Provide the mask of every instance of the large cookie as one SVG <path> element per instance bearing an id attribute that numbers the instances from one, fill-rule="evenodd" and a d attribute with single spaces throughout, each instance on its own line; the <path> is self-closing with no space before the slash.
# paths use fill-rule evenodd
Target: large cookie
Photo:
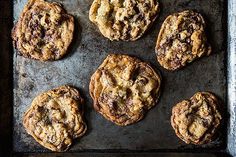
<path id="1" fill-rule="evenodd" d="M 18 50 L 19 54 L 25 57 L 43 61 L 50 60 L 57 60 L 66 54 L 68 48 L 71 42 L 73 37 L 74 27 L 74 20 L 72 16 L 67 14 L 60 4 L 54 2 L 52 3 L 46 2 L 43 0 L 29 0 L 22 13 L 12 32 L 13 43 L 16 49 Z"/>
<path id="2" fill-rule="evenodd" d="M 67 86 L 62 86 L 41 94 L 34 99 L 31 106 L 24 115 L 23 120 L 23 124 L 28 134 L 29 134 L 39 143 L 43 146 L 53 151 L 66 151 L 72 143 L 73 139 L 80 137 L 87 131 L 87 127 L 82 117 L 83 113 L 82 107 L 83 103 L 83 100 L 80 95 L 78 91 L 74 88 Z"/>
<path id="3" fill-rule="evenodd" d="M 159 97 L 160 87 L 161 80 L 159 75 L 154 71 L 150 65 L 135 58 L 126 55 L 112 54 L 107 56 L 107 57 L 92 76 L 89 88 L 90 90 L 90 94 L 93 99 L 94 103 L 94 108 L 100 113 L 107 119 L 119 125 L 123 126 L 131 124 L 136 122 L 142 119 L 147 111 L 156 104 Z"/>
<path id="4" fill-rule="evenodd" d="M 213 94 L 206 92 L 198 92 L 188 100 L 184 100 L 175 105 L 172 110 L 171 122 L 172 126 L 174 129 L 177 136 L 182 140 L 188 144 L 190 144 L 189 143 L 198 145 L 201 144 L 209 143 L 214 135 L 220 124 L 222 118 L 220 113 L 219 110 L 220 105 L 217 99 Z"/>
<path id="5" fill-rule="evenodd" d="M 198 13 L 191 11 L 187 10 L 179 13 L 176 13 L 167 17 L 162 25 L 161 29 L 159 33 L 156 45 L 156 51 L 157 59 L 161 66 L 169 70 L 175 70 L 180 68 L 191 62 L 196 59 L 201 57 L 205 55 L 209 55 L 211 52 L 211 46 L 207 43 L 207 39 L 205 33 L 205 22 L 202 16 Z"/>
<path id="6" fill-rule="evenodd" d="M 142 36 L 145 32 L 152 24 L 156 18 L 159 10 L 159 3 L 155 0 L 94 0 L 90 9 L 89 16 L 90 20 L 97 25 L 100 31 L 103 35 L 111 40 L 117 40 L 132 41 L 136 40 Z"/>

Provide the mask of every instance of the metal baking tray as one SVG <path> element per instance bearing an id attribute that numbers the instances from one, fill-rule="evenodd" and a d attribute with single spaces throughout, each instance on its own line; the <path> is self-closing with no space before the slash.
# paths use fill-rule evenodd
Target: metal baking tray
<path id="1" fill-rule="evenodd" d="M 189 0 L 159 0 L 161 7 L 161 11 L 157 19 L 151 28 L 142 38 L 134 42 L 112 42 L 102 36 L 96 26 L 89 21 L 88 17 L 88 13 L 92 0 L 53 0 L 62 3 L 67 12 L 75 16 L 75 30 L 74 39 L 69 53 L 64 59 L 53 62 L 43 62 L 27 59 L 17 55 L 15 50 L 13 50 L 10 35 L 11 28 L 18 18 L 27 0 L 0 0 L 0 6 L 2 9 L 0 16 L 0 31 L 3 35 L 0 39 L 2 53 L 0 57 L 3 65 L 0 71 L 1 75 L 0 81 L 1 85 L 0 126 L 1 130 L 0 135 L 0 149 L 2 154 L 33 156 L 43 152 L 45 156 L 58 156 L 58 153 L 54 154 L 50 153 L 36 142 L 25 131 L 22 125 L 22 115 L 29 106 L 33 98 L 40 93 L 46 90 L 65 84 L 73 85 L 79 89 L 86 101 L 85 108 L 85 118 L 88 125 L 88 130 L 85 136 L 79 140 L 75 140 L 67 155 L 72 156 L 79 154 L 82 156 L 119 156 L 120 152 L 124 156 L 155 156 L 158 154 L 162 156 L 193 156 L 197 155 L 206 156 L 224 156 L 228 154 L 236 156 L 236 117 L 235 113 L 236 107 L 236 88 L 235 45 L 236 33 L 235 22 L 236 4 L 231 0 L 227 1 L 221 0 L 197 0 L 193 1 Z M 146 117 L 141 121 L 135 124 L 125 127 L 120 127 L 108 121 L 93 110 L 92 101 L 88 93 L 88 85 L 90 77 L 103 60 L 110 53 L 122 53 L 137 57 L 144 61 L 148 62 L 161 73 L 163 80 L 161 97 L 157 105 L 147 113 Z M 164 69 L 157 63 L 154 50 L 157 36 L 161 25 L 164 20 L 169 14 L 188 9 L 192 9 L 202 14 L 207 22 L 208 39 L 213 47 L 213 54 L 198 60 L 187 66 L 187 67 L 175 72 L 170 72 Z M 187 145 L 177 138 L 170 124 L 171 109 L 178 101 L 191 97 L 196 91 L 211 91 L 219 97 L 224 104 L 224 121 L 218 137 L 215 141 L 209 144 L 201 146 Z"/>

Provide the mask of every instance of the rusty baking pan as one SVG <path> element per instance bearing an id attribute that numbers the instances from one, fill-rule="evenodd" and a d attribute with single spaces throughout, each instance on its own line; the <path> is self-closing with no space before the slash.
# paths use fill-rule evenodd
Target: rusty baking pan
<path id="1" fill-rule="evenodd" d="M 235 70 L 234 51 L 235 35 L 232 35 L 235 29 L 230 23 L 235 21 L 235 5 L 233 1 L 215 0 L 197 0 L 193 1 L 187 0 L 160 0 L 161 8 L 160 14 L 150 30 L 141 38 L 134 42 L 112 42 L 102 36 L 96 26 L 89 21 L 88 17 L 88 13 L 92 0 L 53 0 L 63 4 L 64 8 L 75 17 L 76 28 L 74 38 L 70 52 L 66 57 L 58 61 L 52 62 L 43 62 L 27 59 L 17 55 L 16 51 L 13 49 L 10 34 L 11 29 L 18 18 L 27 0 L 20 0 L 8 1 L 0 0 L 0 5 L 3 10 L 0 15 L 0 31 L 2 35 L 0 39 L 2 53 L 0 58 L 4 64 L 1 69 L 1 92 L 2 92 L 0 109 L 1 131 L 0 138 L 2 154 L 10 154 L 26 156 L 34 156 L 40 153 L 44 152 L 43 156 L 59 156 L 62 154 L 53 154 L 48 150 L 39 145 L 32 137 L 27 134 L 22 125 L 22 115 L 30 105 L 33 98 L 39 93 L 64 84 L 72 85 L 80 89 L 85 100 L 85 116 L 88 126 L 88 130 L 85 136 L 79 140 L 75 140 L 67 155 L 73 156 L 79 153 L 82 156 L 119 156 L 120 152 L 124 156 L 155 156 L 159 153 L 164 153 L 163 156 L 192 156 L 196 155 L 205 156 L 227 156 L 227 154 L 236 155 L 235 132 L 236 128 L 235 123 Z M 107 55 L 107 53 L 122 53 L 137 57 L 144 61 L 148 62 L 161 73 L 163 80 L 162 92 L 159 103 L 147 114 L 143 120 L 135 124 L 125 127 L 119 127 L 108 121 L 99 114 L 94 111 L 88 89 L 89 78 Z M 157 65 L 154 49 L 158 32 L 163 21 L 169 14 L 187 9 L 192 9 L 202 14 L 207 22 L 208 39 L 213 47 L 213 54 L 208 57 L 205 57 L 194 62 L 185 68 L 175 72 L 170 72 Z M 190 98 L 196 91 L 211 91 L 217 95 L 224 104 L 224 122 L 217 139 L 209 144 L 200 146 L 188 145 L 179 140 L 175 134 L 170 124 L 171 109 L 173 105 L 183 99 Z M 229 27 L 228 33 L 229 35 L 227 39 L 227 27 Z M 229 16 L 227 24 L 227 11 Z M 204 154 L 193 154 L 200 152 Z"/>

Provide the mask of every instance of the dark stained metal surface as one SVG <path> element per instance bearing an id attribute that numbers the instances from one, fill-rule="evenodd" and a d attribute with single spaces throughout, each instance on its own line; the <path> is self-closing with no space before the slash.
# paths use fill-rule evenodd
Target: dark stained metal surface
<path id="1" fill-rule="evenodd" d="M 12 47 L 10 35 L 10 29 L 12 26 L 12 2 L 10 1 L 6 1 L 0 0 L 0 6 L 1 10 L 0 15 L 0 36 L 1 34 L 0 41 L 0 66 L 1 64 L 0 73 L 0 94 L 1 92 L 0 101 L 0 157 L 4 156 L 8 157 L 9 156 L 11 151 L 12 151 L 12 123 L 11 125 L 12 119 L 12 110 L 13 106 L 12 95 L 12 72 L 13 74 L 12 67 Z"/>
<path id="2" fill-rule="evenodd" d="M 26 152 L 22 157 L 60 157 L 98 157 L 230 157 L 230 155 L 223 153 L 210 153 L 212 154 L 206 153 L 62 153 L 44 153 L 39 154 L 31 153 L 26 154 Z M 20 155 L 15 155 L 16 157 Z"/>
<path id="3" fill-rule="evenodd" d="M 66 84 L 72 85 L 78 88 L 86 100 L 86 107 L 85 116 L 88 126 L 88 130 L 86 134 L 83 138 L 75 140 L 73 145 L 69 151 L 73 152 L 86 151 L 165 151 L 177 151 L 224 150 L 226 146 L 226 128 L 221 130 L 217 139 L 210 144 L 201 146 L 188 145 L 179 140 L 175 134 L 170 124 L 171 109 L 173 105 L 182 100 L 190 97 L 198 91 L 210 91 L 216 94 L 221 99 L 224 104 L 222 108 L 226 110 L 226 71 L 225 73 L 226 54 L 225 47 L 226 39 L 225 35 L 227 26 L 225 17 L 223 16 L 225 7 L 224 0 L 160 0 L 161 6 L 161 11 L 159 16 L 151 29 L 140 39 L 134 42 L 112 42 L 102 36 L 96 26 L 89 21 L 88 17 L 88 13 L 92 0 L 55 0 L 62 3 L 69 13 L 75 16 L 76 25 L 74 39 L 69 53 L 63 60 L 52 62 L 43 62 L 27 59 L 17 55 L 14 50 L 14 84 L 13 143 L 13 150 L 16 152 L 50 152 L 41 146 L 30 136 L 26 133 L 22 125 L 22 118 L 23 114 L 30 105 L 33 98 L 42 92 L 61 85 Z M 125 127 L 117 126 L 104 118 L 93 110 L 92 101 L 89 95 L 88 86 L 92 74 L 105 58 L 107 54 L 112 52 L 128 54 L 139 58 L 144 61 L 148 62 L 162 74 L 163 81 L 161 98 L 156 107 L 149 111 L 145 118 L 138 123 Z M 158 32 L 162 23 L 167 16 L 172 13 L 185 10 L 186 9 L 192 9 L 202 14 L 205 18 L 207 25 L 208 39 L 213 47 L 213 54 L 196 61 L 181 70 L 174 72 L 170 72 L 160 67 L 156 60 L 154 49 Z M 14 0 L 14 18 L 16 22 L 23 7 L 26 3 L 26 0 Z"/>

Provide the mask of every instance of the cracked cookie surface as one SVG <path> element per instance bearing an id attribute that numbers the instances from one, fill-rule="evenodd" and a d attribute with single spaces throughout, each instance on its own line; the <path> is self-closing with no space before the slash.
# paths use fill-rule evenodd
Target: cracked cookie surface
<path id="1" fill-rule="evenodd" d="M 74 88 L 65 85 L 43 93 L 38 96 L 33 100 L 32 104 L 29 109 L 25 113 L 23 119 L 23 124 L 28 134 L 29 134 L 39 143 L 43 146 L 53 151 L 59 151 L 57 152 L 65 151 L 69 148 L 72 143 L 73 139 L 80 137 L 86 132 L 87 128 L 86 124 L 83 120 L 83 108 L 82 110 L 83 100 L 78 91 Z"/>
<path id="2" fill-rule="evenodd" d="M 219 110 L 220 105 L 216 97 L 212 94 L 208 92 L 199 92 L 194 95 L 188 100 L 184 100 L 181 102 L 175 105 L 172 110 L 171 122 L 172 126 L 174 129 L 177 136 L 186 143 L 196 144 L 196 145 L 209 143 L 214 135 L 220 124 L 222 118 L 220 113 Z"/>
<path id="3" fill-rule="evenodd" d="M 107 57 L 92 76 L 91 79 L 89 88 L 90 90 L 90 94 L 94 102 L 94 106 L 95 110 L 102 114 L 105 118 L 119 125 L 123 126 L 131 124 L 137 122 L 143 118 L 145 113 L 156 104 L 159 97 L 161 80 L 159 75 L 155 72 L 149 64 L 143 62 L 136 58 L 125 55 L 116 54 L 112 54 L 107 56 Z"/>
<path id="4" fill-rule="evenodd" d="M 18 51 L 18 55 L 19 54 L 25 57 L 43 61 L 52 60 L 57 60 L 65 55 L 73 37 L 74 27 L 74 20 L 72 16 L 67 14 L 65 10 L 61 6 L 59 3 L 52 2 L 52 3 L 41 0 L 29 0 L 22 13 L 21 14 L 19 19 L 12 31 L 13 44 Z"/>
<path id="5" fill-rule="evenodd" d="M 211 46 L 207 43 L 207 39 L 205 33 L 205 22 L 202 16 L 198 13 L 189 10 L 173 14 L 167 17 L 161 27 L 158 37 L 155 52 L 156 50 L 157 59 L 161 66 L 169 70 L 175 70 L 185 66 L 188 63 L 192 62 L 192 61 L 205 55 L 209 55 L 211 52 Z"/>
<path id="6" fill-rule="evenodd" d="M 159 9 L 159 3 L 155 0 L 94 0 L 90 8 L 89 17 L 92 22 L 96 24 L 102 34 L 107 38 L 111 40 L 117 40 L 132 41 L 136 40 L 142 36 L 145 32 L 152 24 L 155 20 L 157 16 Z"/>

